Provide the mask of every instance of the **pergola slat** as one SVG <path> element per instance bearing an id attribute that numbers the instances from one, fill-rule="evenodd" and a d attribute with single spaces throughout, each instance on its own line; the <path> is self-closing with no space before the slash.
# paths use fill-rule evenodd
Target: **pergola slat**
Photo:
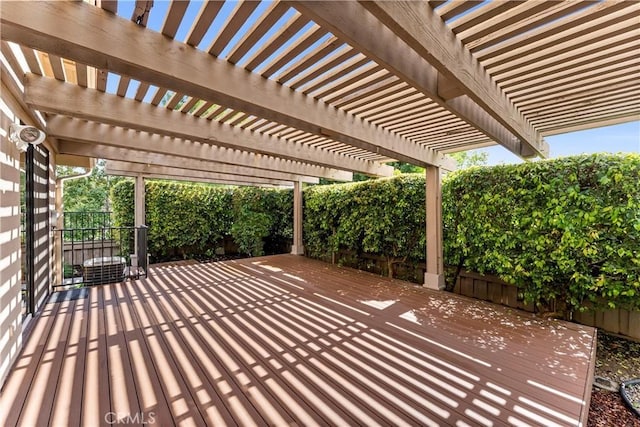
<path id="1" fill-rule="evenodd" d="M 281 28 L 277 29 L 265 43 L 262 48 L 254 53 L 248 60 L 244 67 L 248 70 L 252 71 L 279 49 L 299 31 L 309 23 L 309 20 L 296 12 Z"/>
<path id="2" fill-rule="evenodd" d="M 603 2 L 582 11 L 576 14 L 565 17 L 565 18 L 551 23 L 534 32 L 526 33 L 508 40 L 493 47 L 484 50 L 476 54 L 476 58 L 482 63 L 496 56 L 511 52 L 516 49 L 521 47 L 558 34 L 584 24 L 588 24 L 593 21 L 625 8 L 631 6 L 631 2 Z"/>
<path id="3" fill-rule="evenodd" d="M 258 6 L 260 2 L 243 0 L 244 1 L 238 1 L 236 8 L 232 11 L 227 20 L 223 25 L 221 30 L 212 43 L 208 50 L 210 54 L 217 57 L 225 48 L 230 41 L 236 34 L 239 29 L 243 26 L 247 19 L 255 10 Z"/>
<path id="4" fill-rule="evenodd" d="M 343 96 L 341 100 L 332 104 L 337 108 L 341 108 L 352 114 L 357 114 L 358 108 L 364 105 L 369 105 L 373 106 L 390 101 L 405 94 L 414 92 L 413 88 L 409 88 L 395 76 L 391 75 L 382 81 L 364 88 L 360 88 L 352 93 L 348 96 Z"/>
<path id="5" fill-rule="evenodd" d="M 84 119 L 151 132 L 159 132 L 174 137 L 202 141 L 238 149 L 251 150 L 265 154 L 277 156 L 294 160 L 300 156 L 316 164 L 348 170 L 356 166 L 359 172 L 375 175 L 387 175 L 391 173 L 392 167 L 361 162 L 307 149 L 299 144 L 281 141 L 251 132 L 245 132 L 211 120 L 205 127 L 200 119 L 174 111 L 156 107 L 113 95 L 103 94 L 99 105 L 95 103 L 96 92 L 50 79 L 28 75 L 25 96 L 26 103 L 44 111 L 75 116 Z M 73 103 L 60 102 L 60 99 L 74 99 Z"/>
<path id="6" fill-rule="evenodd" d="M 492 18 L 485 20 L 479 24 L 464 31 L 456 33 L 459 39 L 463 44 L 467 45 L 471 42 L 486 36 L 496 34 L 500 34 L 502 28 L 510 25 L 517 24 L 521 25 L 521 22 L 529 16 L 533 16 L 550 8 L 552 4 L 545 2 L 524 2 L 501 14 Z"/>
<path id="7" fill-rule="evenodd" d="M 637 74 L 640 69 L 640 58 L 633 60 L 619 62 L 615 65 L 608 66 L 595 69 L 590 72 L 582 72 L 580 75 L 580 83 L 586 85 L 593 83 L 606 81 L 633 74 Z M 554 82 L 548 82 L 534 86 L 523 87 L 518 90 L 512 90 L 511 95 L 513 99 L 524 100 L 537 96 L 542 96 L 555 93 L 560 94 L 576 85 L 575 79 L 575 75 L 563 78 L 559 78 Z"/>
<path id="8" fill-rule="evenodd" d="M 117 13 L 117 9 L 118 1 L 116 0 L 100 0 L 100 7 L 105 10 L 115 14 Z"/>
<path id="9" fill-rule="evenodd" d="M 575 54 L 579 48 L 593 47 L 594 42 L 605 41 L 617 36 L 628 36 L 628 32 L 639 29 L 637 17 L 640 10 L 640 3 L 636 9 L 621 16 L 614 14 L 606 21 L 602 23 L 591 23 L 578 32 L 579 27 L 574 28 L 575 31 L 568 31 L 560 37 L 556 35 L 551 39 L 545 39 L 538 43 L 529 44 L 518 49 L 513 50 L 502 56 L 498 56 L 483 62 L 484 66 L 493 73 L 499 73 L 536 63 L 541 60 L 560 56 L 565 53 Z M 526 52 L 526 56 L 522 55 Z"/>
<path id="10" fill-rule="evenodd" d="M 288 182 L 299 181 L 310 183 L 317 183 L 319 179 L 300 175 L 253 168 L 246 166 L 231 165 L 182 157 L 170 156 L 160 153 L 151 153 L 147 151 L 81 142 L 60 140 L 60 153 L 106 159 L 112 164 L 117 163 L 124 165 L 139 165 L 147 167 L 152 166 L 159 166 L 175 169 L 176 172 L 181 170 L 187 172 L 202 174 L 202 177 L 207 177 L 206 173 L 214 173 L 208 178 L 217 179 L 232 179 L 236 181 L 247 180 L 247 182 L 260 182 L 251 180 L 256 177 L 260 180 L 276 180 Z M 166 172 L 156 171 L 156 173 L 168 174 Z M 121 170 L 126 168 L 121 166 L 116 168 Z M 193 174 L 189 177 L 195 178 L 198 176 Z M 143 168 L 139 173 L 145 173 Z"/>
<path id="11" fill-rule="evenodd" d="M 223 1 L 210 1 L 208 0 L 203 2 L 203 4 L 186 38 L 186 43 L 191 46 L 195 46 L 199 45 L 210 26 L 212 22 L 218 14 L 224 3 Z"/>
<path id="12" fill-rule="evenodd" d="M 0 50 L 7 61 L 9 65 L 14 72 L 20 83 L 23 83 L 23 73 L 15 72 L 22 69 L 20 65 L 11 48 L 8 43 L 4 41 L 0 41 Z"/>
<path id="13" fill-rule="evenodd" d="M 29 20 L 22 19 L 25 11 L 18 7 L 3 7 L 2 24 L 3 36 L 32 45 L 47 46 L 47 50 L 64 51 L 84 63 L 108 64 L 112 71 L 122 73 L 136 79 L 215 102 L 303 130 L 326 135 L 337 141 L 375 152 L 387 157 L 420 164 L 438 164 L 449 161 L 443 156 L 399 138 L 323 103 L 310 104 L 302 94 L 293 92 L 274 82 L 236 67 L 224 61 L 214 59 L 205 53 L 183 48 L 183 44 L 116 18 L 105 19 L 100 10 L 88 5 L 64 3 L 37 3 L 28 9 Z M 46 26 L 47 37 L 33 37 L 28 30 L 29 25 Z M 107 40 L 90 33 L 89 29 L 98 26 L 115 36 Z M 135 37 L 138 43 L 128 45 L 128 49 L 120 49 L 124 42 Z M 190 64 L 189 71 L 180 66 L 186 63 Z"/>
<path id="14" fill-rule="evenodd" d="M 86 65 L 75 62 L 76 72 L 77 84 L 82 87 L 87 87 L 88 83 L 88 68 Z"/>
<path id="15" fill-rule="evenodd" d="M 493 0 L 483 6 L 452 21 L 449 26 L 453 32 L 457 34 L 473 27 L 477 25 L 485 23 L 503 14 L 513 8 L 524 2 L 523 0 Z"/>
<path id="16" fill-rule="evenodd" d="M 442 19 L 446 21 L 471 9 L 482 3 L 484 1 L 469 0 L 467 1 L 452 1 L 448 2 L 438 9 L 437 13 Z"/>
<path id="17" fill-rule="evenodd" d="M 198 102 L 199 100 L 195 97 L 187 97 L 186 101 L 184 103 L 178 110 L 184 113 L 189 113 Z"/>
<path id="18" fill-rule="evenodd" d="M 542 130 L 542 133 L 546 135 L 553 135 L 579 131 L 607 126 L 615 125 L 629 122 L 640 121 L 640 112 L 632 112 L 631 114 L 624 112 L 614 116 L 610 116 L 596 120 L 576 121 L 566 125 Z"/>
<path id="19" fill-rule="evenodd" d="M 318 47 L 314 50 L 308 53 L 295 63 L 291 64 L 288 68 L 281 71 L 274 79 L 280 83 L 283 83 L 296 76 L 306 71 L 320 61 L 335 52 L 342 47 L 342 43 L 334 36 L 332 36 L 325 41 Z"/>
<path id="20" fill-rule="evenodd" d="M 325 36 L 326 32 L 322 31 L 320 27 L 316 26 L 312 26 L 293 43 L 286 48 L 271 61 L 265 64 L 265 68 L 259 73 L 264 77 L 269 78 L 297 56 Z"/>
<path id="21" fill-rule="evenodd" d="M 326 97 L 330 96 L 335 97 L 338 92 L 346 88 L 353 87 L 353 85 L 366 84 L 367 80 L 370 76 L 381 75 L 386 78 L 389 75 L 387 71 L 382 69 L 378 64 L 372 63 L 368 63 L 351 73 L 321 88 L 317 91 L 309 92 L 309 95 L 317 99 L 320 99 L 327 103 L 331 102 Z"/>
<path id="22" fill-rule="evenodd" d="M 465 43 L 465 46 L 473 53 L 479 52 L 487 48 L 497 45 L 497 44 L 525 33 L 539 27 L 562 18 L 596 3 L 598 1 L 580 1 L 566 1 L 551 3 L 542 11 L 523 18 L 518 21 L 507 26 L 500 26 L 497 30 L 492 33 Z"/>
<path id="23" fill-rule="evenodd" d="M 532 104 L 537 104 L 541 102 L 555 100 L 560 97 L 564 99 L 570 96 L 578 96 L 582 94 L 587 94 L 599 89 L 608 88 L 613 88 L 618 84 L 630 84 L 637 83 L 640 70 L 633 70 L 630 75 L 626 75 L 616 78 L 612 78 L 605 81 L 598 81 L 598 82 L 586 85 L 582 85 L 578 83 L 570 85 L 560 94 L 552 92 L 542 96 L 529 96 L 524 99 L 520 103 L 523 107 Z"/>
<path id="24" fill-rule="evenodd" d="M 451 111 L 462 117 L 467 114 L 466 120 L 483 117 L 475 126 L 485 126 L 479 130 L 489 133 L 490 137 L 520 155 L 524 155 L 547 151 L 546 145 L 508 100 L 490 81 L 488 75 L 478 69 L 469 53 L 462 52 L 453 39 L 444 37 L 451 32 L 427 4 L 411 2 L 342 2 L 339 9 L 322 2 L 306 1 L 295 3 L 297 8 L 310 16 L 333 33 L 371 57 L 378 63 L 407 81 L 427 96 L 444 104 Z M 449 101 L 438 97 L 442 78 L 432 64 L 437 62 L 438 68 L 454 74 L 445 77 L 453 80 L 456 86 L 460 85 L 474 97 L 462 96 Z M 479 105 L 490 110 L 493 114 L 481 114 Z"/>
<path id="25" fill-rule="evenodd" d="M 121 76 L 118 85 L 117 89 L 116 94 L 121 97 L 124 97 L 127 91 L 130 82 L 130 78 L 129 78 L 125 76 Z"/>
<path id="26" fill-rule="evenodd" d="M 294 78 L 291 80 L 286 82 L 286 85 L 294 89 L 298 88 L 317 78 L 329 70 L 342 64 L 348 61 L 359 54 L 349 46 L 343 46 L 343 47 L 315 65 L 300 73 Z"/>
<path id="27" fill-rule="evenodd" d="M 269 7 L 261 17 L 253 24 L 252 28 L 248 30 L 242 38 L 230 52 L 226 59 L 231 63 L 235 64 L 254 47 L 256 43 L 260 40 L 287 11 L 288 7 L 282 3 L 276 2 L 269 6 Z"/>
<path id="28" fill-rule="evenodd" d="M 625 34 L 621 34 L 615 37 L 605 38 L 595 43 L 590 46 L 586 46 L 567 53 L 563 55 L 554 56 L 550 55 L 545 59 L 534 62 L 527 67 L 518 68 L 517 66 L 510 67 L 512 71 L 506 71 L 509 73 L 519 74 L 529 72 L 541 72 L 555 66 L 563 66 L 568 63 L 581 60 L 595 50 L 604 50 L 613 48 L 617 46 L 632 43 L 639 37 L 633 35 Z M 500 81 L 502 77 L 502 73 L 495 72 L 496 81 Z"/>
<path id="29" fill-rule="evenodd" d="M 146 95 L 150 86 L 148 83 L 142 82 L 141 82 L 136 92 L 134 99 L 137 101 L 142 101 Z"/>
<path id="30" fill-rule="evenodd" d="M 591 105 L 595 103 L 591 97 L 583 97 L 563 102 L 559 102 L 543 107 L 536 108 L 530 115 L 532 117 L 542 117 L 560 112 Z M 607 101 L 612 102 L 623 100 L 628 98 L 630 93 L 640 93 L 640 83 L 634 87 L 625 87 L 605 92 L 606 97 L 603 96 L 599 102 Z"/>
<path id="31" fill-rule="evenodd" d="M 177 92 L 176 91 L 166 103 L 165 107 L 171 110 L 176 109 L 176 107 L 183 99 L 185 95 L 181 93 Z"/>
<path id="32" fill-rule="evenodd" d="M 527 106 L 523 107 L 523 112 L 530 115 L 535 113 L 539 109 L 546 109 L 545 114 L 549 111 L 553 111 L 554 108 L 561 108 L 568 105 L 573 105 L 576 103 L 586 103 L 591 102 L 595 99 L 600 99 L 611 93 L 618 93 L 622 90 L 628 93 L 638 89 L 640 86 L 637 81 L 632 80 L 615 84 L 611 84 L 586 92 L 580 92 L 570 95 L 563 96 L 562 99 L 553 98 L 541 101 L 532 102 Z"/>
<path id="33" fill-rule="evenodd" d="M 66 81 L 62 60 L 58 55 L 48 55 L 48 59 L 52 69 L 53 75 L 56 79 L 62 81 Z"/>
<path id="34" fill-rule="evenodd" d="M 97 90 L 101 92 L 105 92 L 106 91 L 107 81 L 107 74 L 108 74 L 107 70 L 103 69 L 97 69 L 96 74 L 96 81 L 95 85 Z"/>
<path id="35" fill-rule="evenodd" d="M 165 88 L 161 87 L 157 87 L 152 98 L 150 102 L 150 104 L 154 106 L 158 106 L 167 94 L 168 92 L 169 91 Z"/>
<path id="36" fill-rule="evenodd" d="M 216 146 L 208 144 L 117 127 L 60 116 L 54 116 L 49 119 L 48 130 L 58 138 L 70 141 L 75 141 L 90 145 L 101 145 L 115 147 L 124 150 L 131 149 L 151 153 L 163 154 L 180 158 L 197 159 L 208 163 L 225 164 L 276 171 L 292 174 L 320 177 L 342 181 L 350 181 L 352 173 L 316 165 L 273 157 L 245 151 Z M 219 169 L 226 172 L 230 169 Z"/>
<path id="37" fill-rule="evenodd" d="M 172 0 L 168 8 L 161 31 L 164 35 L 173 39 L 183 18 L 189 4 L 189 0 Z"/>
<path id="38" fill-rule="evenodd" d="M 21 50 L 29 68 L 30 72 L 37 75 L 42 75 L 41 67 L 37 59 L 36 52 L 32 49 L 25 48 L 24 46 L 21 46 Z"/>
<path id="39" fill-rule="evenodd" d="M 316 79 L 310 81 L 305 85 L 298 88 L 303 94 L 307 95 L 328 85 L 356 70 L 371 63 L 372 61 L 362 55 L 358 55 L 352 57 L 340 65 L 335 67 L 330 71 L 323 74 Z"/>

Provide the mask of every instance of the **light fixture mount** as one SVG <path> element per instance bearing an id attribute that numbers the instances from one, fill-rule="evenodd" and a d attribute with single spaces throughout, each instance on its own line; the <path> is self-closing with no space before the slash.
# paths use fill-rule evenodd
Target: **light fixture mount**
<path id="1" fill-rule="evenodd" d="M 26 151 L 29 145 L 38 145 L 42 143 L 46 137 L 45 133 L 34 126 L 26 125 L 11 124 L 9 130 L 9 139 L 22 151 Z"/>

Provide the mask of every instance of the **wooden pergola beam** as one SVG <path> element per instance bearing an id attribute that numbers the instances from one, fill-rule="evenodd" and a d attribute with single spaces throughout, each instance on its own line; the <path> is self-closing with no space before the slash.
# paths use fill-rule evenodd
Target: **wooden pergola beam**
<path id="1" fill-rule="evenodd" d="M 432 99 L 520 157 L 529 157 L 539 155 L 545 158 L 548 154 L 548 145 L 494 83 L 482 67 L 462 45 L 453 33 L 426 2 L 406 1 L 351 1 L 335 2 L 313 1 L 293 1 L 294 6 L 303 13 L 391 71 Z"/>
<path id="2" fill-rule="evenodd" d="M 345 170 L 351 170 L 374 176 L 389 176 L 394 172 L 392 167 L 369 161 L 361 160 L 298 143 L 260 134 L 214 121 L 203 120 L 193 116 L 120 97 L 38 76 L 28 74 L 25 78 L 25 102 L 33 107 L 44 111 L 112 125 L 201 142 L 213 145 L 253 152 Z"/>
<path id="3" fill-rule="evenodd" d="M 216 183 L 234 185 L 249 185 L 258 184 L 278 186 L 292 186 L 293 182 L 273 179 L 253 177 L 248 177 L 210 172 L 195 171 L 158 165 L 151 165 L 110 160 L 108 160 L 105 169 L 106 174 L 115 175 L 133 176 L 140 175 L 151 178 L 154 177 L 163 179 L 182 180 L 186 180 L 196 182 Z"/>
<path id="4" fill-rule="evenodd" d="M 142 180 L 151 179 L 158 179 L 174 181 L 182 181 L 204 183 L 223 185 L 238 186 L 264 187 L 271 188 L 275 187 L 280 188 L 293 188 L 291 183 L 274 181 L 273 183 L 253 183 L 242 180 L 243 181 L 238 181 L 222 179 L 214 179 L 199 177 L 198 179 L 178 174 L 177 175 L 153 173 L 139 173 L 112 169 L 106 172 L 111 175 L 129 177 L 137 179 L 136 180 L 137 189 L 142 186 L 138 184 L 142 178 Z M 142 212 L 139 216 L 142 217 Z"/>
<path id="5" fill-rule="evenodd" d="M 318 178 L 248 167 L 216 163 L 211 161 L 192 159 L 170 155 L 118 147 L 72 141 L 59 139 L 60 149 L 63 154 L 105 159 L 113 161 L 125 161 L 131 163 L 169 167 L 182 170 L 186 173 L 193 173 L 208 172 L 233 176 L 237 182 L 244 176 L 250 183 L 252 178 L 268 179 L 291 182 L 298 181 L 315 184 L 319 182 Z"/>
<path id="6" fill-rule="evenodd" d="M 225 165 L 231 168 L 238 174 L 245 169 L 252 171 L 258 170 L 277 171 L 288 174 L 323 178 L 339 181 L 352 181 L 353 173 L 316 165 L 267 156 L 208 144 L 111 126 L 62 116 L 52 116 L 48 118 L 47 129 L 49 134 L 59 139 L 84 143 L 85 145 L 106 146 L 117 148 L 123 159 L 129 151 L 142 151 L 150 154 L 155 153 L 162 154 L 180 159 L 195 160 L 211 165 Z M 86 154 L 95 157 L 99 157 L 92 154 Z"/>
<path id="7" fill-rule="evenodd" d="M 627 114 L 623 114 L 617 117 L 612 117 L 592 119 L 574 120 L 569 123 L 560 124 L 553 126 L 545 127 L 542 131 L 543 134 L 548 136 L 580 131 L 631 122 L 640 121 L 640 112 L 638 108 L 636 110 Z"/>
<path id="8" fill-rule="evenodd" d="M 239 68 L 230 63 L 141 27 L 125 19 L 116 17 L 102 9 L 76 2 L 39 2 L 26 5 L 9 2 L 3 5 L 3 12 L 0 18 L 2 35 L 5 39 L 78 62 L 124 75 L 137 80 L 182 93 L 315 134 L 320 135 L 391 158 L 420 165 L 440 165 L 445 159 L 442 154 L 388 132 L 352 115 L 306 96 L 263 77 Z"/>

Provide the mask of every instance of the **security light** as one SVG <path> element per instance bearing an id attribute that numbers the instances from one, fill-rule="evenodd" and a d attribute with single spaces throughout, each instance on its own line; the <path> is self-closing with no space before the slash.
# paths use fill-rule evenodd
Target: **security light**
<path id="1" fill-rule="evenodd" d="M 44 132 L 33 126 L 25 125 L 11 124 L 9 130 L 9 140 L 16 144 L 19 150 L 23 151 L 27 150 L 28 145 L 38 145 L 42 143 L 47 135 Z"/>

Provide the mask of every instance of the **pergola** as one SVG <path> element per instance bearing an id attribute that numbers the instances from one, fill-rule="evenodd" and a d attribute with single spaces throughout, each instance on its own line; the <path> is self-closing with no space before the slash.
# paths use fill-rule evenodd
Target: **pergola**
<path id="1" fill-rule="evenodd" d="M 640 119 L 640 3 L 633 1 L 262 1 L 206 1 L 196 5 L 185 1 L 136 1 L 129 20 L 118 15 L 118 1 L 87 2 L 1 2 L 2 101 L 17 119 L 45 130 L 53 163 L 82 165 L 92 158 L 108 159 L 108 171 L 138 177 L 138 188 L 144 177 L 170 177 L 222 183 L 261 185 L 294 185 L 295 253 L 302 253 L 301 184 L 323 178 L 349 182 L 354 171 L 372 176 L 391 176 L 393 169 L 384 163 L 398 159 L 427 168 L 427 260 L 425 284 L 436 289 L 443 284 L 440 206 L 440 170 L 454 167 L 447 153 L 498 144 L 523 158 L 546 157 L 549 151 L 545 136 Z M 147 28 L 150 14 L 163 15 L 161 28 Z M 141 225 L 144 217 L 138 205 L 136 222 Z"/>

